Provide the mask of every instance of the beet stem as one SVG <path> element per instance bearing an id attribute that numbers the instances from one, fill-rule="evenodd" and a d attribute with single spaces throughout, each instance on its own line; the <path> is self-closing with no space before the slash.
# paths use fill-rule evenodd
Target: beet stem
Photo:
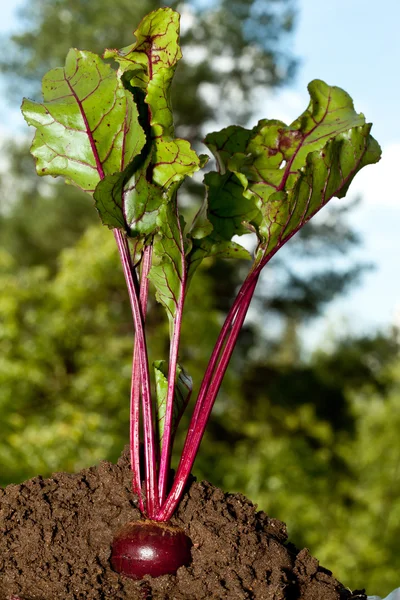
<path id="1" fill-rule="evenodd" d="M 147 350 L 144 326 L 144 319 L 141 308 L 139 286 L 136 271 L 132 265 L 128 243 L 125 236 L 121 231 L 114 229 L 114 234 L 120 255 L 130 300 L 136 335 L 142 393 L 145 459 L 146 503 L 146 511 L 149 518 L 153 519 L 158 509 L 157 469 L 156 462 L 155 441 L 149 371 Z"/>
<path id="2" fill-rule="evenodd" d="M 140 456 L 140 399 L 141 385 L 138 353 L 139 349 L 137 336 L 135 336 L 132 370 L 130 413 L 130 446 L 131 468 L 133 472 L 133 491 L 138 497 L 139 507 L 143 515 L 144 511 L 143 500 L 141 494 L 141 479 Z M 143 254 L 141 266 L 140 291 L 140 303 L 144 322 L 146 317 L 149 285 L 148 275 L 151 267 L 152 255 L 152 246 L 150 245 L 145 247 Z M 134 268 L 131 260 L 131 269 Z"/>
<path id="3" fill-rule="evenodd" d="M 232 354 L 256 287 L 261 268 L 253 271 L 243 285 L 234 304 L 227 317 L 216 344 L 209 366 L 203 379 L 201 390 L 198 397 L 175 478 L 169 495 L 156 516 L 156 521 L 166 521 L 170 519 L 178 504 L 194 462 L 214 403 Z M 222 355 L 218 363 L 217 361 L 222 351 Z"/>
<path id="4" fill-rule="evenodd" d="M 219 361 L 231 328 L 241 303 L 246 293 L 248 287 L 251 283 L 250 277 L 248 277 L 242 286 L 227 316 L 216 343 L 210 358 L 210 360 L 203 378 L 196 403 L 189 431 L 196 428 L 196 424 L 201 413 L 204 399 L 206 395 L 215 372 L 216 367 Z M 185 442 L 183 453 L 190 443 L 190 439 L 187 438 Z"/>

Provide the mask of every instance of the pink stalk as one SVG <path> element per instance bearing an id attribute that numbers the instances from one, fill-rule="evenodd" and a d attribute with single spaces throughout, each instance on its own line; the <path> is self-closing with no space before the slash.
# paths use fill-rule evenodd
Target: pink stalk
<path id="1" fill-rule="evenodd" d="M 196 427 L 197 422 L 202 410 L 202 405 L 219 360 L 238 310 L 242 301 L 246 297 L 246 293 L 255 276 L 257 279 L 261 268 L 250 272 L 238 293 L 232 306 L 226 318 L 212 353 L 205 373 L 201 385 L 188 432 L 182 453 L 183 456 L 186 452 L 188 447 L 191 443 L 191 436 Z"/>
<path id="2" fill-rule="evenodd" d="M 179 502 L 195 459 L 213 406 L 246 315 L 254 293 L 260 273 L 264 267 L 280 248 L 286 242 L 296 233 L 299 228 L 297 228 L 281 241 L 253 267 L 242 286 L 228 314 L 215 346 L 203 379 L 189 427 L 177 472 L 170 493 L 155 517 L 156 521 L 166 521 L 170 519 Z"/>
<path id="3" fill-rule="evenodd" d="M 168 479 L 170 468 L 173 434 L 173 416 L 174 400 L 180 336 L 187 279 L 187 273 L 183 237 L 177 208 L 177 224 L 179 229 L 181 258 L 181 266 L 182 270 L 181 274 L 180 293 L 173 325 L 173 330 L 170 348 L 167 397 L 166 402 L 166 408 L 159 473 L 159 493 L 160 505 L 164 501 L 166 496 Z"/>
<path id="4" fill-rule="evenodd" d="M 139 507 L 142 513 L 144 513 L 144 508 L 141 493 L 140 445 L 140 392 L 141 386 L 139 360 L 139 347 L 137 335 L 135 336 L 132 371 L 131 390 L 130 417 L 130 446 L 131 468 L 133 472 L 133 490 L 138 496 Z M 152 253 L 152 245 L 144 247 L 141 269 L 140 290 L 140 304 L 144 322 L 146 316 L 149 284 L 148 275 L 151 267 Z M 134 268 L 131 261 L 131 269 L 135 269 Z"/>
<path id="5" fill-rule="evenodd" d="M 186 438 L 180 461 L 170 493 L 154 518 L 158 521 L 166 521 L 170 519 L 179 502 L 194 462 L 213 406 L 246 315 L 254 293 L 261 271 L 282 245 L 296 233 L 297 229 L 288 235 L 286 239 L 277 244 L 275 248 L 254 265 L 242 286 L 227 316 L 216 343 L 202 382 Z"/>
<path id="6" fill-rule="evenodd" d="M 249 303 L 251 302 L 252 296 L 261 271 L 276 253 L 282 244 L 278 244 L 274 249 L 262 258 L 259 262 L 255 264 L 242 285 L 227 316 L 214 348 L 204 376 L 202 382 L 186 439 L 182 453 L 184 455 L 188 446 L 191 444 L 191 436 L 196 427 L 197 420 L 202 411 L 202 406 L 215 370 L 220 357 L 229 334 L 230 329 L 242 302 L 247 296 L 249 287 L 255 286 L 250 296 Z M 295 231 L 290 234 L 285 242 L 294 235 Z"/>
<path id="7" fill-rule="evenodd" d="M 142 400 L 143 412 L 146 482 L 146 504 L 147 514 L 150 519 L 154 518 L 157 511 L 159 502 L 158 499 L 156 459 L 150 383 L 147 350 L 144 328 L 144 321 L 141 309 L 139 297 L 139 286 L 135 269 L 132 268 L 131 258 L 127 241 L 124 235 L 121 231 L 114 229 L 114 234 L 120 255 L 130 300 L 134 322 L 139 360 L 140 378 L 142 389 Z"/>
<path id="8" fill-rule="evenodd" d="M 214 403 L 246 315 L 258 280 L 259 270 L 253 272 L 251 277 L 242 286 L 240 298 L 232 307 L 226 321 L 233 324 L 226 341 L 222 356 L 215 368 L 211 371 L 211 377 L 204 377 L 202 385 L 203 393 L 196 401 L 197 415 L 193 414 L 181 459 L 171 491 L 154 520 L 165 521 L 170 519 L 179 501 L 193 465 L 197 453 Z M 216 348 L 221 344 L 220 340 L 225 338 L 224 327 L 217 342 Z"/>
<path id="9" fill-rule="evenodd" d="M 136 336 L 135 338 L 132 365 L 131 391 L 130 402 L 130 455 L 131 469 L 133 474 L 132 485 L 133 492 L 137 495 L 140 511 L 144 514 L 144 506 L 141 491 L 140 447 L 140 437 L 139 433 L 140 417 L 140 390 L 141 386 L 140 375 L 140 370 L 138 362 L 138 344 Z"/>

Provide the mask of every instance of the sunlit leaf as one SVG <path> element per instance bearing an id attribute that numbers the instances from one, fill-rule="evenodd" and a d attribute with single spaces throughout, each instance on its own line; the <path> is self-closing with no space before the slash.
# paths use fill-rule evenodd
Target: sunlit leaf
<path id="1" fill-rule="evenodd" d="M 105 58 L 112 58 L 120 64 L 119 73 L 121 77 L 126 73 L 132 88 L 141 88 L 146 93 L 146 101 L 150 107 L 149 121 L 153 129 L 153 137 L 163 134 L 173 136 L 173 120 L 170 96 L 170 86 L 177 63 L 182 56 L 179 44 L 179 14 L 171 9 L 166 7 L 152 12 L 144 18 L 135 32 L 136 42 L 120 50 L 107 50 L 104 55 Z"/>
<path id="2" fill-rule="evenodd" d="M 310 103 L 306 111 L 289 126 L 278 120 L 263 120 L 251 131 L 231 127 L 206 137 L 206 142 L 215 155 L 221 172 L 208 175 L 209 197 L 221 198 L 219 207 L 208 208 L 210 222 L 218 210 L 222 211 L 222 203 L 230 203 L 234 207 L 242 206 L 242 214 L 236 217 L 237 234 L 241 228 L 255 230 L 259 239 L 258 259 L 262 259 L 282 245 L 334 196 L 343 197 L 356 173 L 365 165 L 377 162 L 380 157 L 380 147 L 370 135 L 371 125 L 365 123 L 364 116 L 355 112 L 352 100 L 348 94 L 339 88 L 330 86 L 317 79 L 309 85 Z M 237 188 L 241 186 L 242 198 Z M 255 210 L 249 209 L 249 201 Z"/>
<path id="3" fill-rule="evenodd" d="M 42 86 L 44 102 L 38 103 L 25 99 L 22 106 L 22 111 L 28 124 L 35 126 L 37 130 L 31 151 L 36 160 L 36 167 L 39 175 L 64 176 L 68 182 L 73 183 L 87 192 L 93 192 L 97 184 L 103 176 L 121 171 L 139 154 L 145 142 L 144 133 L 138 121 L 138 112 L 132 96 L 122 85 L 114 71 L 95 54 L 71 49 L 67 56 L 65 67 L 53 69 L 44 77 Z"/>
<path id="4" fill-rule="evenodd" d="M 118 75 L 122 81 L 136 97 L 138 87 L 147 104 L 141 118 L 146 121 L 145 128 L 149 133 L 145 161 L 133 168 L 129 166 L 123 174 L 108 177 L 98 185 L 95 195 L 96 206 L 105 225 L 122 228 L 131 236 L 156 234 L 159 229 L 159 213 L 161 206 L 174 198 L 176 190 L 187 176 L 192 176 L 204 163 L 203 157 L 198 157 L 188 141 L 173 137 L 173 118 L 170 97 L 170 86 L 177 62 L 181 57 L 179 42 L 179 15 L 171 9 L 164 8 L 154 11 L 145 17 L 134 34 L 137 42 L 121 50 L 106 50 L 105 58 L 114 58 L 120 65 Z"/>

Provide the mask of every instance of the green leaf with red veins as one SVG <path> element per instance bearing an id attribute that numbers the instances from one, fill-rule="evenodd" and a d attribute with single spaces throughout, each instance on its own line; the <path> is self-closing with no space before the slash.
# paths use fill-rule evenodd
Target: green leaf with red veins
<path id="1" fill-rule="evenodd" d="M 257 261 L 265 261 L 334 196 L 341 197 L 345 194 L 353 178 L 363 166 L 377 162 L 380 157 L 380 147 L 370 134 L 371 124 L 365 124 L 364 116 L 355 112 L 351 97 L 340 88 L 330 86 L 318 80 L 309 83 L 309 91 L 311 99 L 307 110 L 289 126 L 280 121 L 263 119 L 249 134 L 246 147 L 239 152 L 235 150 L 235 136 L 243 141 L 246 137 L 241 127 L 236 133 L 232 127 L 209 137 L 209 145 L 219 162 L 222 156 L 226 174 L 214 174 L 214 180 L 208 179 L 211 195 L 219 191 L 221 202 L 229 201 L 220 191 L 231 184 L 228 173 L 235 177 L 234 181 L 242 186 L 243 198 L 253 202 L 257 212 L 244 217 L 243 226 L 255 229 L 259 239 Z"/>
<path id="2" fill-rule="evenodd" d="M 231 239 L 235 236 L 246 234 L 251 230 L 250 223 L 258 218 L 259 211 L 253 198 L 246 198 L 243 193 L 243 187 L 236 175 L 228 171 L 222 175 L 214 172 L 207 173 L 204 179 L 207 191 L 205 200 L 202 207 L 194 220 L 188 233 L 188 237 L 191 241 L 191 246 L 187 258 L 189 279 L 190 279 L 202 261 L 208 257 L 230 258 L 250 260 L 251 256 L 245 248 Z"/>
<path id="3" fill-rule="evenodd" d="M 214 155 L 216 159 L 219 172 L 225 174 L 228 160 L 236 153 L 244 153 L 246 149 L 251 136 L 252 132 L 242 127 L 232 125 L 220 131 L 209 134 L 205 137 L 204 142 Z"/>
<path id="4" fill-rule="evenodd" d="M 67 55 L 65 67 L 53 69 L 44 76 L 42 86 L 44 102 L 38 103 L 25 99 L 22 105 L 22 111 L 26 121 L 37 129 L 31 151 L 36 160 L 36 168 L 39 175 L 64 176 L 68 183 L 72 183 L 91 194 L 101 178 L 108 174 L 122 171 L 141 151 L 145 142 L 145 135 L 138 121 L 138 112 L 132 96 L 123 86 L 115 72 L 96 55 L 92 53 L 71 49 Z"/>
<path id="5" fill-rule="evenodd" d="M 140 169 L 136 170 L 134 164 L 130 165 L 124 173 L 118 173 L 107 177 L 99 183 L 94 193 L 95 205 L 104 224 L 111 228 L 122 228 L 130 237 L 154 235 L 158 228 L 157 219 L 161 205 L 167 201 L 162 189 L 148 181 L 146 177 L 147 169 L 151 162 L 151 155 L 149 155 Z"/>
<path id="6" fill-rule="evenodd" d="M 172 328 L 174 320 L 179 304 L 182 300 L 182 296 L 186 291 L 184 283 L 186 275 L 184 237 L 183 239 L 184 222 L 182 217 L 178 220 L 175 201 L 161 206 L 158 217 L 158 223 L 160 230 L 154 241 L 153 250 L 154 263 L 150 271 L 149 278 L 155 287 L 157 300 L 165 307 Z"/>
<path id="7" fill-rule="evenodd" d="M 107 178 L 99 184 L 95 194 L 96 205 L 104 224 L 110 227 L 121 227 L 131 236 L 156 234 L 164 226 L 159 217 L 159 212 L 163 204 L 170 202 L 175 197 L 177 189 L 186 177 L 190 176 L 204 164 L 204 160 L 192 150 L 188 141 L 173 137 L 173 119 L 170 98 L 170 86 L 177 62 L 182 57 L 178 43 L 179 33 L 179 14 L 168 8 L 162 8 L 146 16 L 135 33 L 137 39 L 136 43 L 119 51 L 106 51 L 105 56 L 116 60 L 120 65 L 119 76 L 133 93 L 139 88 L 144 92 L 148 110 L 142 117 L 147 123 L 146 127 L 151 136 L 145 149 L 147 156 L 140 166 L 127 168 L 125 173 Z"/>
<path id="8" fill-rule="evenodd" d="M 155 376 L 156 394 L 156 408 L 159 438 L 160 440 L 160 448 L 162 447 L 166 410 L 166 405 L 168 386 L 168 366 L 167 362 L 163 360 L 153 362 Z M 173 408 L 172 429 L 172 437 L 174 437 L 180 420 L 188 404 L 192 390 L 192 379 L 180 364 L 178 364 Z"/>
<path id="9" fill-rule="evenodd" d="M 153 151 L 137 171 L 134 165 L 128 167 L 125 173 L 109 176 L 99 183 L 94 195 L 96 207 L 104 224 L 112 228 L 115 227 L 124 229 L 129 236 L 146 235 L 154 234 L 165 226 L 159 218 L 160 209 L 165 204 L 171 201 L 185 177 L 191 175 L 200 168 L 200 159 L 195 152 L 191 150 L 189 142 L 179 139 L 166 140 L 162 139 L 153 144 Z M 151 172 L 151 181 L 148 180 Z"/>
<path id="10" fill-rule="evenodd" d="M 107 50 L 104 55 L 105 58 L 112 58 L 119 63 L 119 77 L 126 75 L 132 88 L 138 87 L 144 91 L 150 112 L 150 124 L 153 128 L 153 138 L 162 134 L 173 136 L 173 121 L 170 97 L 170 86 L 177 63 L 182 56 L 179 44 L 179 13 L 167 7 L 153 11 L 144 18 L 135 32 L 136 42 L 131 45 L 120 50 Z"/>
<path id="11" fill-rule="evenodd" d="M 134 33 L 136 39 L 135 43 L 119 50 L 107 49 L 104 54 L 104 58 L 114 58 L 119 64 L 121 73 L 129 72 L 133 86 L 146 90 L 152 75 L 158 73 L 161 69 L 174 67 L 181 58 L 182 54 L 179 45 L 179 26 L 180 14 L 170 8 L 164 7 L 153 11 L 145 16 Z"/>
<path id="12" fill-rule="evenodd" d="M 149 82 L 147 89 L 146 101 L 149 106 L 149 123 L 151 127 L 152 136 L 158 144 L 161 136 L 166 136 L 169 138 L 174 136 L 174 129 L 172 108 L 170 90 L 175 68 L 166 68 L 154 74 Z"/>
<path id="13" fill-rule="evenodd" d="M 178 138 L 174 139 L 160 138 L 156 140 L 153 158 L 153 172 L 152 180 L 155 184 L 164 189 L 170 188 L 174 184 L 180 185 L 186 176 L 192 176 L 200 167 L 200 159 L 197 155 L 191 148 L 189 142 Z"/>
<path id="14" fill-rule="evenodd" d="M 249 228 L 246 224 L 254 218 L 258 212 L 253 200 L 243 197 L 243 187 L 235 175 L 230 172 L 226 172 L 226 165 L 230 157 L 236 153 L 245 151 L 251 134 L 249 130 L 233 125 L 221 131 L 207 135 L 204 141 L 216 157 L 219 173 L 209 173 L 203 178 L 206 186 L 206 197 L 189 230 L 188 237 L 191 241 L 191 248 L 188 254 L 189 273 L 191 277 L 204 258 L 211 256 L 217 256 L 221 258 L 251 258 L 248 252 L 240 245 L 231 241 L 233 236 L 248 233 Z"/>
<path id="15" fill-rule="evenodd" d="M 226 170 L 227 163 L 232 155 L 245 152 L 248 143 L 252 132 L 241 127 L 231 126 L 221 131 L 207 135 L 204 141 L 216 157 L 219 173 L 212 172 L 205 175 L 204 181 L 206 188 L 206 196 L 202 206 L 195 218 L 188 233 L 191 244 L 187 259 L 190 279 L 204 258 L 211 257 L 245 259 L 251 259 L 249 252 L 239 244 L 232 241 L 232 236 L 247 234 L 251 229 L 250 222 L 257 218 L 259 212 L 252 198 L 246 198 L 243 194 L 243 186 L 235 174 Z"/>

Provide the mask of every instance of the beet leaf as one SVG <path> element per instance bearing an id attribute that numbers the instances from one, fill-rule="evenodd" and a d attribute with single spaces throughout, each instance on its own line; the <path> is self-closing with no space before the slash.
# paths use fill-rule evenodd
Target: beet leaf
<path id="1" fill-rule="evenodd" d="M 36 160 L 36 168 L 39 175 L 65 176 L 67 183 L 73 183 L 85 191 L 93 192 L 99 182 L 104 176 L 124 169 L 141 151 L 145 143 L 145 135 L 138 121 L 138 111 L 132 95 L 124 89 L 114 71 L 95 54 L 71 49 L 67 55 L 65 67 L 51 70 L 43 79 L 42 90 L 44 99 L 44 103 L 37 103 L 30 100 L 23 100 L 22 111 L 28 124 L 35 126 L 37 130 L 31 151 Z"/>

